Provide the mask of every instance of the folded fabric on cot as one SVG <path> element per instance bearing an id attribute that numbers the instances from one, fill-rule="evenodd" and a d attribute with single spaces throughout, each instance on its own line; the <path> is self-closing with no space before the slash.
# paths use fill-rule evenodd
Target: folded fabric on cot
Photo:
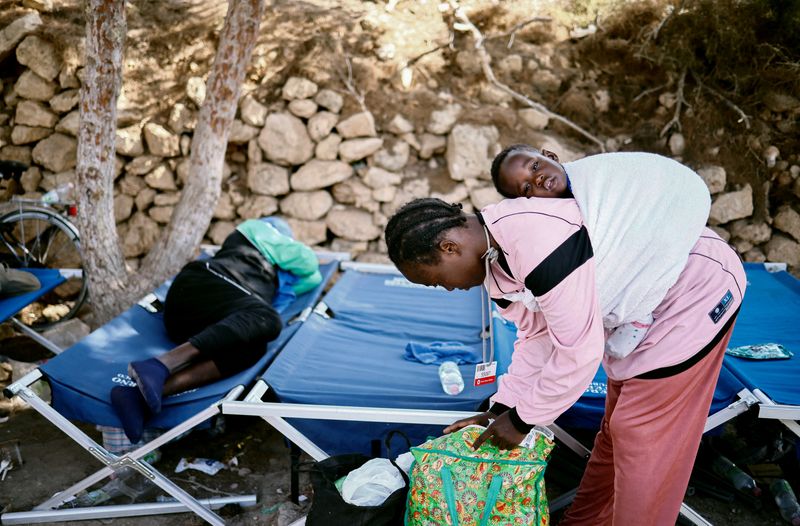
<path id="1" fill-rule="evenodd" d="M 471 350 L 462 343 L 453 341 L 440 341 L 428 343 L 422 343 L 413 341 L 406 344 L 404 359 L 411 361 L 416 361 L 425 364 L 430 364 L 439 365 L 445 361 L 453 361 L 460 364 L 480 363 L 481 357 L 478 353 Z"/>

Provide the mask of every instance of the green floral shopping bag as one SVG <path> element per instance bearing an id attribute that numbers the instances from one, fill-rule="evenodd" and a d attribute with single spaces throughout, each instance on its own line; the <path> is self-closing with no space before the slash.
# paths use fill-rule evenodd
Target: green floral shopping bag
<path id="1" fill-rule="evenodd" d="M 430 526 L 439 525 L 462 526 L 505 525 L 549 525 L 549 512 L 545 491 L 544 474 L 548 457 L 554 445 L 552 437 L 546 429 L 537 434 L 531 447 L 518 447 L 505 452 L 486 441 L 476 452 L 470 447 L 485 428 L 478 426 L 468 426 L 456 432 L 429 441 L 411 449 L 414 457 L 406 514 L 406 524 L 410 526 Z"/>

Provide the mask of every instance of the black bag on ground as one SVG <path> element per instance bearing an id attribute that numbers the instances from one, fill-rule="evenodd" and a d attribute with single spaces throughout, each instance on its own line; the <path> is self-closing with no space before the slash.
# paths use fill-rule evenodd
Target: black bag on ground
<path id="1" fill-rule="evenodd" d="M 335 485 L 335 481 L 366 463 L 370 458 L 361 454 L 344 454 L 331 457 L 316 463 L 310 473 L 310 477 L 314 492 L 312 504 L 306 520 L 306 526 L 398 526 L 403 525 L 408 487 L 408 478 L 404 472 L 398 468 L 405 482 L 405 486 L 393 492 L 380 506 L 358 506 L 345 502 Z"/>

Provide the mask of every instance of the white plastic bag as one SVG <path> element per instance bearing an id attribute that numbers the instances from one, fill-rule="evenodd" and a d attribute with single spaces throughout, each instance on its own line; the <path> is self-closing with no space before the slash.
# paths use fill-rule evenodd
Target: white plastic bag
<path id="1" fill-rule="evenodd" d="M 404 480 L 398 469 L 387 459 L 377 458 L 368 461 L 360 467 L 350 472 L 342 485 L 342 497 L 347 503 L 359 506 L 376 506 L 381 504 L 396 490 L 402 488 L 405 484 Z"/>

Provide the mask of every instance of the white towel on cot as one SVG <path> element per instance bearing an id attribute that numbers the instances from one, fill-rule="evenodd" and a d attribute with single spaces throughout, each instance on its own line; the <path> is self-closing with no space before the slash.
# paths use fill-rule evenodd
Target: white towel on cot
<path id="1" fill-rule="evenodd" d="M 612 328 L 644 318 L 657 307 L 677 280 L 687 262 L 690 250 L 694 246 L 707 222 L 711 203 L 709 191 L 701 177 L 689 168 L 669 158 L 649 153 L 620 152 L 595 155 L 564 164 L 575 198 L 584 218 L 593 247 L 599 300 L 605 327 Z"/>

